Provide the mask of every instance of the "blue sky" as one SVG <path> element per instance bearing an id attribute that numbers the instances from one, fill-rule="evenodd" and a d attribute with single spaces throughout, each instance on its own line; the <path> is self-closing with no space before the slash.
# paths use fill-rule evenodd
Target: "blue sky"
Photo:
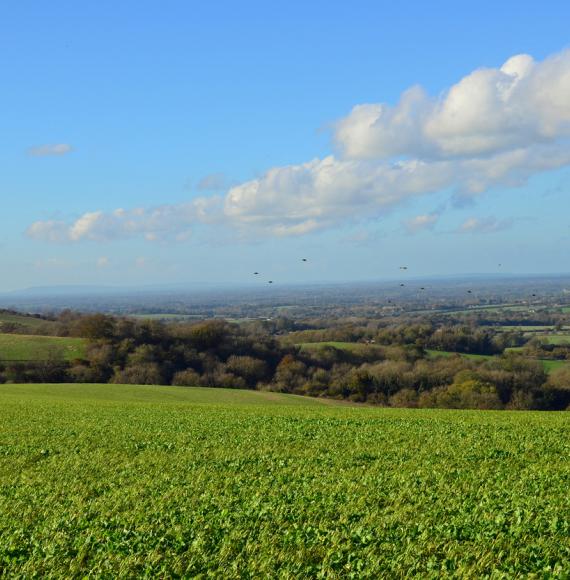
<path id="1" fill-rule="evenodd" d="M 0 290 L 59 284 L 247 283 L 255 270 L 280 283 L 331 280 L 362 280 L 397 276 L 403 262 L 417 275 L 495 272 L 500 261 L 504 272 L 568 272 L 570 167 L 568 58 L 570 6 L 569 2 L 255 2 L 111 1 L 82 2 L 7 0 L 0 7 L 0 193 L 2 217 L 0 235 Z M 501 73 L 527 78 L 501 106 L 469 102 L 472 92 L 495 90 Z M 451 102 L 450 88 L 478 69 L 499 70 L 513 55 L 532 55 L 532 72 L 521 59 Z M 394 166 L 407 176 L 421 164 L 421 184 L 390 185 Z M 497 178 L 497 167 L 514 152 L 525 155 Z M 420 85 L 409 108 L 397 104 L 408 89 Z M 362 131 L 359 114 L 376 122 L 374 130 Z M 481 132 L 469 114 L 480 111 Z M 478 164 L 487 178 L 480 185 Z"/>

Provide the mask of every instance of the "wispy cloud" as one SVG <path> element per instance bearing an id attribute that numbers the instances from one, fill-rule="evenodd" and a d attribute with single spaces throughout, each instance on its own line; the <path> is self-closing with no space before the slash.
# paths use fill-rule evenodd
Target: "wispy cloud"
<path id="1" fill-rule="evenodd" d="M 32 156 L 36 157 L 57 156 L 62 156 L 72 152 L 73 149 L 71 145 L 64 143 L 58 144 L 47 144 L 39 146 L 31 147 L 28 152 Z"/>
<path id="2" fill-rule="evenodd" d="M 381 231 L 375 230 L 371 231 L 367 229 L 360 228 L 347 235 L 342 237 L 342 242 L 356 245 L 361 246 L 365 246 L 377 243 L 385 237 L 386 233 Z"/>
<path id="3" fill-rule="evenodd" d="M 220 203 L 214 198 L 209 198 L 182 205 L 164 205 L 149 209 L 141 208 L 130 210 L 118 209 L 112 212 L 95 211 L 86 213 L 70 223 L 61 220 L 39 221 L 30 225 L 26 232 L 29 237 L 53 242 L 76 242 L 84 240 L 99 241 L 110 241 L 141 236 L 149 242 L 170 240 L 185 241 L 191 236 L 191 227 L 196 223 L 208 223 L 217 213 L 213 206 Z"/>
<path id="4" fill-rule="evenodd" d="M 483 68 L 473 71 L 438 97 L 431 97 L 421 88 L 413 87 L 404 92 L 396 105 L 378 103 L 357 105 L 349 114 L 334 125 L 333 138 L 338 150 L 337 154 L 299 164 L 271 168 L 264 175 L 230 188 L 224 196 L 202 196 L 184 204 L 137 210 L 119 210 L 110 213 L 88 212 L 73 222 L 35 222 L 27 231 L 31 237 L 53 241 L 100 240 L 139 236 L 152 240 L 185 238 L 197 224 L 220 224 L 243 235 L 299 236 L 327 228 L 379 217 L 412 199 L 445 190 L 460 198 L 471 198 L 491 189 L 520 186 L 537 173 L 570 165 L 570 51 L 565 51 L 538 62 L 527 55 L 515 55 L 498 68 Z M 418 222 L 409 224 L 410 230 L 432 227 L 437 219 L 432 216 L 418 216 Z M 217 178 L 209 175 L 201 186 L 213 190 Z M 487 224 L 486 230 L 498 227 Z"/>
<path id="5" fill-rule="evenodd" d="M 505 230 L 513 226 L 513 219 L 499 220 L 493 217 L 480 218 L 472 217 L 466 220 L 459 228 L 457 231 L 460 233 L 481 234 L 487 234 Z"/>
<path id="6" fill-rule="evenodd" d="M 213 173 L 203 177 L 198 183 L 197 186 L 198 191 L 204 192 L 213 191 L 221 191 L 227 187 L 227 179 L 224 173 Z"/>
<path id="7" fill-rule="evenodd" d="M 439 213 L 433 213 L 429 214 L 419 215 L 413 218 L 404 221 L 404 226 L 408 232 L 413 234 L 423 230 L 429 230 L 433 229 L 440 217 Z"/>
<path id="8" fill-rule="evenodd" d="M 50 258 L 37 260 L 34 265 L 36 269 L 41 270 L 58 270 L 71 268 L 72 264 L 66 260 L 59 258 L 54 257 Z"/>

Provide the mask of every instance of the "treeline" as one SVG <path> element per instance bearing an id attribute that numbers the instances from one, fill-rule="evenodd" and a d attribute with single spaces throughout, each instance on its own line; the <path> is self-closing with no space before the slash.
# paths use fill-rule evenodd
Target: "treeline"
<path id="1" fill-rule="evenodd" d="M 421 348 L 470 354 L 494 355 L 503 353 L 506 348 L 517 347 L 525 344 L 526 340 L 521 332 L 495 332 L 472 325 L 459 324 L 455 325 L 444 324 L 438 325 L 427 323 L 399 323 L 382 321 L 363 325 L 353 324 L 340 324 L 331 327 L 314 330 L 306 330 L 289 333 L 286 339 L 289 344 L 320 342 L 360 342 L 384 345 L 414 345 Z"/>
<path id="2" fill-rule="evenodd" d="M 268 390 L 394 406 L 499 409 L 565 409 L 570 403 L 570 372 L 564 370 L 547 375 L 541 363 L 515 353 L 503 353 L 506 345 L 517 344 L 518 333 L 496 333 L 470 326 L 439 326 L 428 324 L 394 324 L 385 327 L 386 322 L 368 322 L 363 325 L 340 323 L 325 329 L 286 330 L 297 326 L 282 320 L 260 321 L 238 325 L 219 320 L 172 324 L 96 315 L 83 316 L 73 313 L 66 313 L 55 321 L 68 336 L 81 336 L 89 340 L 85 357 L 68 363 L 56 359 L 30 364 L 0 364 L 0 382 L 95 382 L 218 387 Z M 460 356 L 430 357 L 427 349 L 498 355 L 482 362 Z M 305 349 L 296 344 L 319 340 L 361 342 L 358 348 L 348 350 L 324 345 Z"/>

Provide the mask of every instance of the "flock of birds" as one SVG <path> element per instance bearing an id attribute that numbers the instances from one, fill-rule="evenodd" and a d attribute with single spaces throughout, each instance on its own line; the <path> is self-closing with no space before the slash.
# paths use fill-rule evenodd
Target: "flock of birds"
<path id="1" fill-rule="evenodd" d="M 408 270 L 408 266 L 400 266 L 399 269 L 403 271 L 407 271 Z M 308 262 L 308 258 L 301 258 L 301 262 Z M 260 272 L 254 272 L 253 275 L 255 276 L 260 276 Z M 466 293 L 471 294 L 474 292 L 470 289 L 468 289 Z M 272 280 L 268 280 L 267 284 L 272 284 L 275 282 Z M 426 289 L 424 286 L 420 287 L 420 291 L 425 291 Z M 400 283 L 400 287 L 405 287 L 405 283 Z M 531 297 L 535 297 L 538 296 L 534 293 L 532 293 Z M 503 266 L 500 262 L 498 265 L 499 269 Z M 393 301 L 389 300 L 387 301 L 390 303 Z"/>
<path id="2" fill-rule="evenodd" d="M 301 260 L 302 262 L 306 262 L 309 260 L 306 258 L 302 258 Z M 254 274 L 255 276 L 259 276 L 260 274 L 260 273 L 256 271 Z M 269 280 L 268 283 L 268 284 L 272 284 L 274 283 L 273 280 Z"/>

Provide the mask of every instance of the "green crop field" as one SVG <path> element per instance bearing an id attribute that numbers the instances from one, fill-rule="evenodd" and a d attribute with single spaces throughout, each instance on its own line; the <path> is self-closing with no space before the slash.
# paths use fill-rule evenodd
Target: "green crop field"
<path id="1" fill-rule="evenodd" d="M 357 407 L 272 393 L 185 388 L 100 385 L 0 385 L 0 575 L 11 577 L 325 577 L 332 578 L 421 577 L 564 577 L 570 566 L 570 423 L 565 413 L 412 410 Z"/>
<path id="2" fill-rule="evenodd" d="M 86 343 L 84 339 L 78 338 L 66 338 L 31 335 L 7 334 L 0 334 L 0 361 L 26 361 L 47 360 L 53 357 L 68 360 L 80 358 L 84 355 Z"/>

